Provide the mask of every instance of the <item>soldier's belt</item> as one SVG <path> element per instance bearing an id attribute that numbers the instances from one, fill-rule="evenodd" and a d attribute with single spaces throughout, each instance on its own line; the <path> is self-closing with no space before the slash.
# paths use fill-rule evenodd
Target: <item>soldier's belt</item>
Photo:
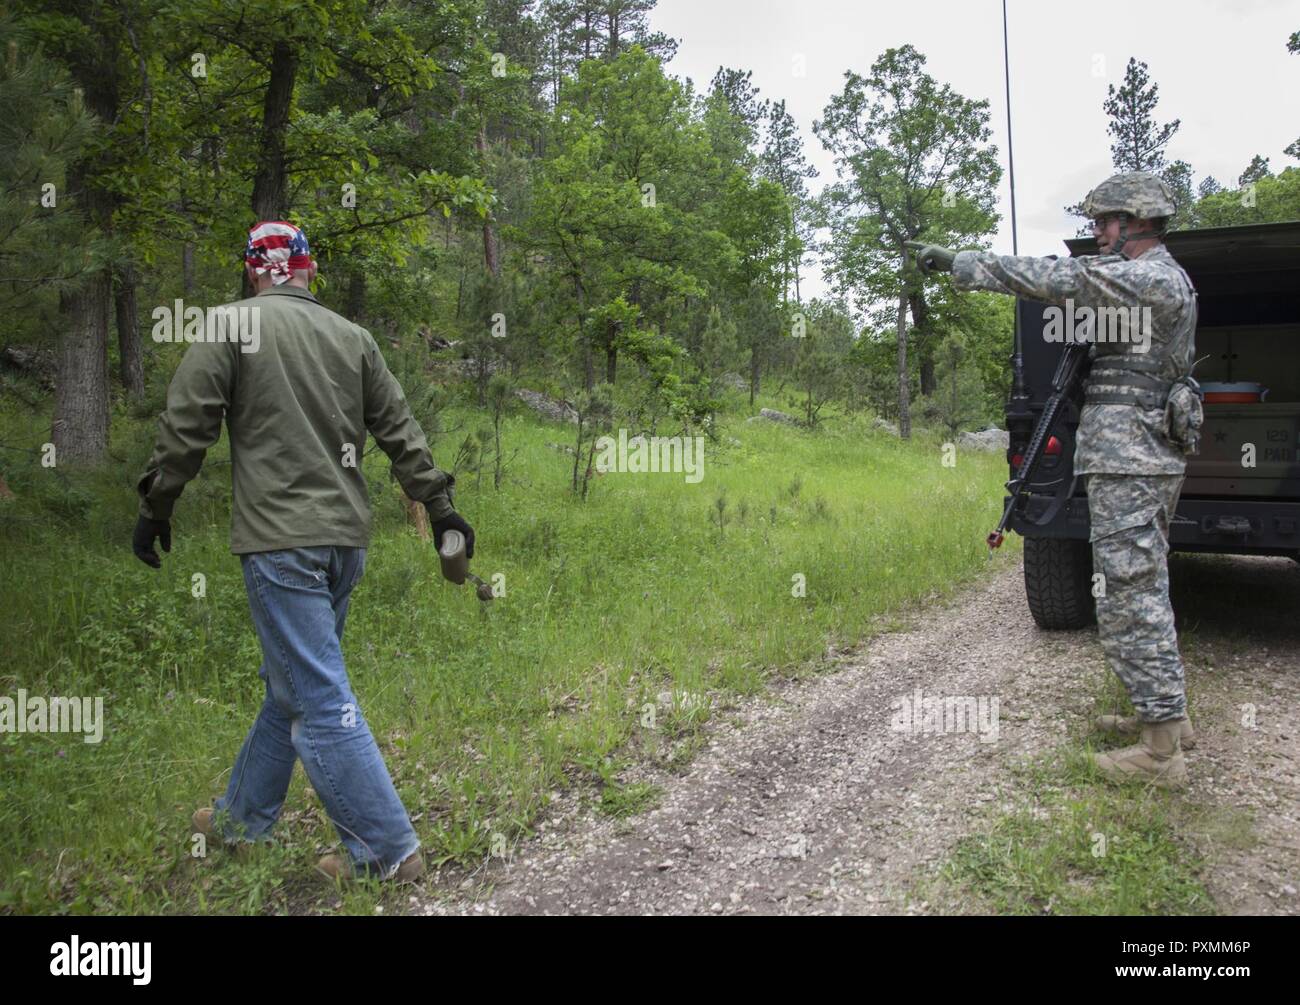
<path id="1" fill-rule="evenodd" d="M 1158 374 L 1164 366 L 1164 361 L 1159 357 L 1146 354 L 1120 353 L 1102 355 L 1095 358 L 1092 368 L 1092 373 L 1117 371 L 1130 372 L 1134 371 L 1154 374 Z"/>
<path id="2" fill-rule="evenodd" d="M 1164 408 L 1170 391 L 1174 383 L 1150 373 L 1138 372 L 1137 368 L 1130 370 L 1111 369 L 1108 362 L 1100 366 L 1095 365 L 1089 376 L 1085 391 L 1085 404 L 1119 404 L 1132 405 L 1148 409 Z M 1132 363 L 1155 364 L 1154 368 L 1143 365 L 1142 369 L 1155 369 L 1160 365 L 1154 360 L 1133 360 Z"/>

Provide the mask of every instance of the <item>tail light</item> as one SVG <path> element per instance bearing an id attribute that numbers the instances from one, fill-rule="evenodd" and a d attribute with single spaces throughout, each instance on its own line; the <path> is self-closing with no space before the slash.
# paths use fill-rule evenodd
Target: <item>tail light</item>
<path id="1" fill-rule="evenodd" d="M 1063 444 L 1054 434 L 1048 440 L 1043 449 L 1044 456 L 1059 457 L 1063 451 Z M 1018 470 L 1024 462 L 1023 445 L 1016 445 L 1009 457 L 1009 463 L 1013 469 Z"/>

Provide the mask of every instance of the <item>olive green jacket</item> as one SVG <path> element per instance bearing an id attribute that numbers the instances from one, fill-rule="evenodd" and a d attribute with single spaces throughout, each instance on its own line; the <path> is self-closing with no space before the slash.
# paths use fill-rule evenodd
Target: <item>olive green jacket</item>
<path id="1" fill-rule="evenodd" d="M 171 382 L 152 458 L 138 485 L 141 515 L 158 520 L 169 520 L 176 499 L 201 467 L 207 449 L 219 438 L 223 416 L 229 429 L 233 487 L 231 549 L 236 554 L 321 545 L 367 546 L 371 520 L 361 459 L 368 431 L 391 460 L 393 470 L 406 495 L 426 505 L 434 521 L 452 512 L 451 489 L 455 478 L 437 469 L 424 436 L 371 334 L 321 305 L 306 289 L 285 284 L 231 306 L 244 312 L 240 327 L 209 325 L 220 340 L 194 342 L 186 351 Z"/>

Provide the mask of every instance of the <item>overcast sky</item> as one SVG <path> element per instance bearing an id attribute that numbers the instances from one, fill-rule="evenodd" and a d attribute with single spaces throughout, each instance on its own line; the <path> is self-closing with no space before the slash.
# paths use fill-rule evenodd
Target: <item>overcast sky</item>
<path id="1" fill-rule="evenodd" d="M 1225 184 L 1234 183 L 1256 152 L 1269 158 L 1273 173 L 1298 163 L 1282 150 L 1300 135 L 1300 56 L 1287 53 L 1286 41 L 1300 26 L 1300 0 L 1095 0 L 1089 3 L 1009 0 L 1008 9 L 1019 247 L 1022 254 L 1058 254 L 1079 223 L 1061 210 L 1113 171 L 1103 103 L 1109 83 L 1119 84 L 1130 55 L 1148 64 L 1151 80 L 1160 85 L 1156 121 L 1182 120 L 1165 156 L 1190 162 L 1196 184 L 1209 173 Z M 822 175 L 812 183 L 814 191 L 834 178 L 834 164 L 810 128 L 850 68 L 864 75 L 884 49 L 910 43 L 927 57 L 926 71 L 967 97 L 989 99 L 992 131 L 1004 169 L 999 198 L 1003 220 L 993 250 L 1011 253 L 1001 0 L 862 0 L 660 0 L 652 16 L 652 26 L 680 40 L 679 51 L 667 69 L 705 89 L 718 65 L 751 70 L 761 98 L 783 99 L 805 138 L 805 152 Z M 825 292 L 818 274 L 804 288 L 805 297 Z M 802 77 L 793 70 L 800 55 L 807 69 Z"/>

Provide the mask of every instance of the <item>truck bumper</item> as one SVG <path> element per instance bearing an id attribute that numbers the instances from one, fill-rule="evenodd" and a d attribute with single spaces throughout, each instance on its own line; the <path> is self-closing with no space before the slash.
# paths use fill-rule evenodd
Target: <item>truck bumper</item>
<path id="1" fill-rule="evenodd" d="M 1179 502 L 1176 517 L 1171 527 L 1171 545 L 1173 550 L 1238 554 L 1279 555 L 1294 557 L 1300 556 L 1300 500 L 1259 500 L 1182 497 Z M 1023 537 L 1088 539 L 1090 525 L 1087 497 L 1077 494 L 1065 505 L 1051 522 L 1043 526 L 1034 525 L 1018 515 L 1010 526 Z"/>

